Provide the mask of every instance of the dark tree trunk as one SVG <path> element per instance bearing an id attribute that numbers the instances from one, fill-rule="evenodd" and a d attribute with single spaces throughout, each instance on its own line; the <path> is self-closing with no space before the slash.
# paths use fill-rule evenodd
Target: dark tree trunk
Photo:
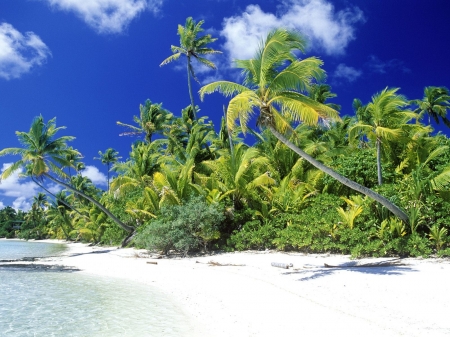
<path id="1" fill-rule="evenodd" d="M 77 194 L 93 203 L 95 205 L 107 215 L 118 225 L 123 229 L 129 233 L 133 233 L 134 232 L 134 228 L 123 223 L 108 210 L 96 200 L 93 198 L 80 191 L 61 181 L 53 177 L 47 173 L 43 173 L 43 175 L 51 180 L 56 183 L 61 185 Z"/>
<path id="2" fill-rule="evenodd" d="M 194 120 L 196 120 L 197 119 L 196 112 L 193 95 L 192 93 L 191 78 L 191 67 L 192 67 L 191 63 L 191 59 L 189 55 L 187 57 L 187 67 L 188 85 L 189 93 Z"/>
<path id="3" fill-rule="evenodd" d="M 382 175 L 381 156 L 381 140 L 377 138 L 376 142 L 377 160 L 377 167 L 378 181 L 378 185 L 382 185 Z"/>

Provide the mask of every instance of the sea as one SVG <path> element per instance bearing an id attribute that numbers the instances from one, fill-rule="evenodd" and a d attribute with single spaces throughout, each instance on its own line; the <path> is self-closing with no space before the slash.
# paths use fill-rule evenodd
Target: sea
<path id="1" fill-rule="evenodd" d="M 133 337 L 192 336 L 189 322 L 187 317 L 170 298 L 150 286 L 119 279 L 91 275 L 75 271 L 63 271 L 44 269 L 2 267 L 0 261 L 0 337 L 47 337 L 51 336 L 60 337 Z M 16 240 L 0 240 L 0 260 L 19 259 L 26 257 L 40 257 L 53 256 L 64 253 L 67 248 L 64 244 L 20 241 Z"/>

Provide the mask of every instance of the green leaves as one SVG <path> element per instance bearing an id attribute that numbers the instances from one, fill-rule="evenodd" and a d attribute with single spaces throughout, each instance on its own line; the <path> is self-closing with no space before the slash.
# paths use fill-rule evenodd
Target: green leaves
<path id="1" fill-rule="evenodd" d="M 42 115 L 34 119 L 30 128 L 29 132 L 16 132 L 20 143 L 23 145 L 23 148 L 8 148 L 0 151 L 0 156 L 11 154 L 16 155 L 20 155 L 23 157 L 3 172 L 1 179 L 5 179 L 20 168 L 31 163 L 31 174 L 38 177 L 52 170 L 59 175 L 65 177 L 66 175 L 61 168 L 64 167 L 75 167 L 67 158 L 74 156 L 80 156 L 79 152 L 70 147 L 65 144 L 75 138 L 67 135 L 55 139 L 55 134 L 60 130 L 64 129 L 64 127 L 56 127 L 56 117 L 44 123 Z"/>

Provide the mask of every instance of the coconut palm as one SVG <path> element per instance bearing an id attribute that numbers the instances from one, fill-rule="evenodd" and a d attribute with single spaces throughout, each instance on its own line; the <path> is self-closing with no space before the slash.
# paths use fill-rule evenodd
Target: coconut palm
<path id="1" fill-rule="evenodd" d="M 192 92 L 191 80 L 191 76 L 197 81 L 192 64 L 192 58 L 194 58 L 203 65 L 212 69 L 217 69 L 214 63 L 203 57 L 200 55 L 216 54 L 221 52 L 207 47 L 207 45 L 217 40 L 217 38 L 212 38 L 210 34 L 200 36 L 197 35 L 203 31 L 201 27 L 205 21 L 201 20 L 197 24 L 192 17 L 188 17 L 184 26 L 178 24 L 178 34 L 180 37 L 180 46 L 170 46 L 173 54 L 164 60 L 160 65 L 161 66 L 179 59 L 181 55 L 185 55 L 187 59 L 187 71 L 189 95 L 193 112 L 194 120 L 196 119 L 196 109 Z"/>
<path id="2" fill-rule="evenodd" d="M 118 156 L 118 151 L 114 150 L 116 149 L 109 148 L 103 153 L 100 150 L 98 153 L 100 157 L 94 157 L 94 159 L 96 159 L 100 160 L 103 164 L 107 165 L 107 189 L 109 192 L 110 178 L 110 174 L 111 164 L 113 164 L 117 162 L 121 157 Z"/>
<path id="3" fill-rule="evenodd" d="M 67 160 L 67 155 L 73 153 L 80 156 L 79 152 L 67 146 L 67 142 L 75 138 L 70 136 L 55 137 L 56 133 L 65 127 L 56 127 L 56 119 L 54 118 L 45 123 L 42 116 L 33 119 L 29 132 L 16 132 L 19 140 L 23 147 L 15 148 L 7 148 L 0 151 L 0 156 L 9 155 L 20 155 L 22 158 L 15 162 L 2 173 L 1 179 L 6 179 L 19 169 L 31 163 L 30 174 L 38 179 L 46 178 L 58 184 L 90 201 L 98 207 L 104 212 L 118 225 L 126 231 L 130 233 L 134 232 L 134 228 L 123 223 L 96 200 L 50 174 L 52 170 L 58 177 L 67 178 L 67 176 L 61 167 L 69 167 L 71 164 Z"/>
<path id="4" fill-rule="evenodd" d="M 143 106 L 142 103 L 139 108 L 140 112 L 139 118 L 138 116 L 133 116 L 133 119 L 137 126 L 135 126 L 118 121 L 117 124 L 124 127 L 128 129 L 129 131 L 120 134 L 120 136 L 138 136 L 143 134 L 146 142 L 151 143 L 153 134 L 162 132 L 167 123 L 172 119 L 173 115 L 168 111 L 162 108 L 162 103 L 152 103 L 148 98 Z"/>
<path id="5" fill-rule="evenodd" d="M 244 76 L 243 85 L 227 81 L 217 81 L 202 87 L 199 93 L 202 99 L 208 94 L 218 91 L 227 96 L 235 96 L 230 100 L 227 110 L 227 125 L 232 130 L 236 125 L 235 121 L 239 119 L 240 125 L 245 133 L 248 124 L 255 111 L 259 111 L 257 124 L 268 129 L 282 142 L 314 166 L 328 174 L 345 185 L 378 201 L 403 220 L 408 222 L 408 216 L 399 208 L 387 199 L 371 190 L 344 177 L 323 164 L 292 143 L 283 133 L 290 130 L 290 122 L 301 122 L 312 125 L 318 123 L 319 119 L 338 119 L 338 113 L 333 109 L 315 101 L 300 92 L 310 92 L 312 82 L 319 81 L 324 77 L 324 72 L 321 67 L 322 61 L 314 57 L 303 59 L 298 59 L 295 53 L 305 51 L 305 41 L 302 36 L 295 32 L 280 28 L 270 32 L 253 59 L 247 60 L 235 60 L 237 67 L 241 69 Z"/>
<path id="6" fill-rule="evenodd" d="M 450 127 L 450 121 L 447 117 L 447 112 L 450 108 L 450 97 L 449 90 L 444 87 L 437 87 L 429 86 L 424 89 L 424 96 L 422 100 L 415 100 L 411 101 L 412 104 L 419 105 L 416 111 L 421 117 L 425 114 L 429 115 L 428 116 L 428 124 L 432 123 L 431 122 L 431 117 L 438 125 L 441 119 L 447 127 Z"/>
<path id="7" fill-rule="evenodd" d="M 337 96 L 336 94 L 331 92 L 331 86 L 327 84 L 313 84 L 309 93 L 309 97 L 318 102 L 326 105 L 334 109 L 339 111 L 341 108 L 341 106 L 337 104 L 331 103 L 326 103 L 327 100 L 333 98 Z"/>
<path id="8" fill-rule="evenodd" d="M 240 210 L 245 205 L 257 200 L 261 194 L 261 186 L 271 186 L 275 185 L 275 179 L 271 176 L 275 175 L 275 171 L 271 166 L 269 159 L 263 155 L 256 147 L 249 147 L 242 143 L 240 143 L 235 146 L 230 154 L 226 154 L 215 160 L 207 161 L 202 164 L 209 167 L 212 173 L 205 183 L 206 186 L 209 191 L 217 191 L 220 201 L 229 196 L 232 200 L 235 208 Z"/>
<path id="9" fill-rule="evenodd" d="M 355 138 L 357 134 L 362 134 L 375 143 L 377 160 L 378 184 L 382 185 L 382 168 L 381 164 L 382 146 L 387 147 L 389 142 L 398 141 L 405 135 L 405 127 L 410 120 L 418 117 L 414 112 L 402 110 L 409 104 L 404 96 L 397 94 L 398 88 L 390 89 L 386 88 L 373 96 L 371 102 L 366 106 L 360 109 L 364 110 L 364 116 L 368 117 L 369 121 L 360 121 L 351 127 L 349 131 L 349 135 L 350 139 Z"/>

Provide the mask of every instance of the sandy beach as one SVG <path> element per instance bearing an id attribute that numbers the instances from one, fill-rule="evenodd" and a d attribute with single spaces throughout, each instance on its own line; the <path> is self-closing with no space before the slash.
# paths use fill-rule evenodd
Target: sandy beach
<path id="1" fill-rule="evenodd" d="M 328 336 L 332 335 L 361 336 L 450 336 L 450 322 L 448 318 L 450 298 L 448 287 L 450 279 L 450 261 L 438 259 L 403 259 L 401 265 L 386 267 L 324 268 L 324 263 L 336 265 L 351 261 L 348 256 L 306 255 L 298 253 L 258 252 L 221 253 L 207 256 L 183 258 L 152 258 L 145 250 L 121 249 L 113 247 L 92 247 L 78 243 L 68 243 L 69 250 L 60 257 L 48 258 L 35 263 L 55 264 L 78 268 L 80 272 L 125 279 L 146 284 L 163 292 L 183 311 L 192 323 L 192 336 Z M 272 262 L 292 264 L 289 269 L 273 267 Z M 367 259 L 363 262 L 380 261 L 380 259 Z"/>

